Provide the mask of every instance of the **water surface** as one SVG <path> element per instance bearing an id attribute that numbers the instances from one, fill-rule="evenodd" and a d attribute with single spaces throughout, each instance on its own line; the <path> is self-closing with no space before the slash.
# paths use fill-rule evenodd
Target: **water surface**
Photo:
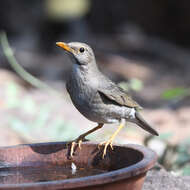
<path id="1" fill-rule="evenodd" d="M 44 182 L 58 180 L 62 180 L 72 178 L 76 178 L 101 174 L 106 172 L 107 171 L 93 168 L 75 168 L 75 164 L 71 169 L 71 167 L 67 167 L 67 168 L 61 166 L 57 166 L 45 168 L 30 168 L 32 167 L 24 168 L 18 168 L 1 171 L 0 172 L 0 184 L 18 184 L 25 183 Z"/>

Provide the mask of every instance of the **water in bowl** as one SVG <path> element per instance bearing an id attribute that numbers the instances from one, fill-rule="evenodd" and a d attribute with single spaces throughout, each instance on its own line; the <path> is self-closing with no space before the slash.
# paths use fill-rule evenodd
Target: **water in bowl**
<path id="1" fill-rule="evenodd" d="M 72 165 L 72 167 L 66 167 L 58 166 L 43 168 L 33 168 L 29 167 L 25 168 L 13 168 L 8 170 L 0 171 L 0 184 L 15 184 L 41 182 L 53 181 L 58 180 L 62 180 L 82 177 L 95 175 L 104 173 L 107 171 L 103 170 L 94 168 L 78 168 L 77 169 L 75 165 Z"/>

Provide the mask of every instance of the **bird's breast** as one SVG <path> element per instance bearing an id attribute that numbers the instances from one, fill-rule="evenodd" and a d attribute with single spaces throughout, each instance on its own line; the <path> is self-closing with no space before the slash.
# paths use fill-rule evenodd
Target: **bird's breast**
<path id="1" fill-rule="evenodd" d="M 72 101 L 76 108 L 77 108 L 84 116 L 85 112 L 89 112 L 89 110 L 91 107 L 97 92 L 94 87 L 93 89 L 91 86 L 92 83 L 88 79 L 83 76 L 80 75 L 75 72 L 74 74 L 73 72 L 67 83 L 67 90 L 69 93 Z"/>
<path id="2" fill-rule="evenodd" d="M 117 106 L 115 109 L 115 105 L 109 104 L 103 101 L 100 95 L 97 90 L 98 88 L 98 82 L 96 77 L 93 78 L 92 74 L 90 79 L 86 76 L 79 73 L 73 72 L 70 76 L 69 80 L 67 82 L 66 86 L 69 93 L 72 101 L 74 105 L 82 115 L 83 115 L 88 119 L 95 122 L 102 123 L 110 123 L 114 122 L 118 120 L 118 116 L 117 116 L 120 110 L 117 110 Z"/>

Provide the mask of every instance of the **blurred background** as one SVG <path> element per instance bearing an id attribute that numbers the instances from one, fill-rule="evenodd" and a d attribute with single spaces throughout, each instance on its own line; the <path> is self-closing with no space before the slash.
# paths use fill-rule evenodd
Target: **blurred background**
<path id="1" fill-rule="evenodd" d="M 190 73 L 190 2 L 185 0 L 148 1 L 126 0 L 109 1 L 105 0 L 36 0 L 30 1 L 22 0 L 18 1 L 6 0 L 1 0 L 0 13 L 0 30 L 6 33 L 15 57 L 19 64 L 30 73 L 57 91 L 61 96 L 43 88 L 36 88 L 25 81 L 14 71 L 2 50 L 3 42 L 1 39 L 0 55 L 0 134 L 0 145 L 5 146 L 23 143 L 28 143 L 54 141 L 64 141 L 73 139 L 96 125 L 85 118 L 74 108 L 65 89 L 65 80 L 71 68 L 71 63 L 67 55 L 60 49 L 55 46 L 55 42 L 60 41 L 68 42 L 77 41 L 88 43 L 94 49 L 98 64 L 103 73 L 109 77 L 130 93 L 134 98 L 144 109 L 142 114 L 160 133 L 160 137 L 153 137 L 134 125 L 130 124 L 117 136 L 115 143 L 134 143 L 143 144 L 155 150 L 159 156 L 159 161 L 167 170 L 172 171 L 177 175 L 190 175 Z M 103 129 L 89 136 L 92 141 L 104 141 L 116 130 L 116 125 L 106 125 Z"/>

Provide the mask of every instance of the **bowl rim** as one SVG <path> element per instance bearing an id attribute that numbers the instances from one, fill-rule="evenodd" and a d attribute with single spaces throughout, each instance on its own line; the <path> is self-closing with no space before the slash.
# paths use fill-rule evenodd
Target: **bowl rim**
<path id="1" fill-rule="evenodd" d="M 146 173 L 146 172 L 154 166 L 157 160 L 157 154 L 152 150 L 148 148 L 141 145 L 135 144 L 112 144 L 115 146 L 126 148 L 130 148 L 137 151 L 141 152 L 143 156 L 142 160 L 128 167 L 126 167 L 103 173 L 104 174 L 98 174 L 96 175 L 70 179 L 58 180 L 46 182 L 41 182 L 14 184 L 0 184 L 0 189 L 33 189 L 37 189 L 46 187 L 47 190 L 50 189 L 72 189 L 86 187 L 94 186 L 104 184 L 111 183 L 122 180 L 126 179 Z M 18 145 L 12 146 L 0 147 L 0 149 L 13 148 L 25 146 L 39 146 L 58 145 L 68 143 L 66 142 L 51 142 L 49 143 L 40 143 L 28 144 Z M 85 142 L 81 144 L 84 145 L 93 145 L 97 147 L 98 143 L 92 142 Z"/>

